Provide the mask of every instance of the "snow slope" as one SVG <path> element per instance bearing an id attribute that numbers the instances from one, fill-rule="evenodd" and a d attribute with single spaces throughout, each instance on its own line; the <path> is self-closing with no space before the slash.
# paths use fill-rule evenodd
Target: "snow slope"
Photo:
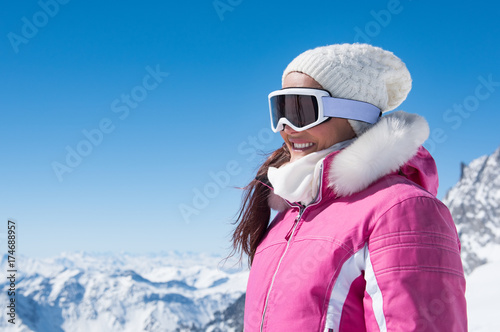
<path id="1" fill-rule="evenodd" d="M 467 278 L 467 288 L 466 295 L 468 310 L 469 332 L 487 332 L 500 331 L 500 318 L 499 320 L 500 306 L 499 302 L 500 296 L 500 288 L 498 285 L 498 281 L 500 274 L 500 260 L 487 263 L 475 269 Z"/>

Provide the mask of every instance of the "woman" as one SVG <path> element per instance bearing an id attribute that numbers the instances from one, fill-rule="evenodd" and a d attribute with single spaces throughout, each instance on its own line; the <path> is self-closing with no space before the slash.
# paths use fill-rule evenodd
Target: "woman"
<path id="1" fill-rule="evenodd" d="M 283 72 L 282 90 L 271 93 L 269 97 L 272 127 L 284 140 L 283 146 L 272 154 L 260 168 L 255 180 L 248 186 L 233 238 L 234 248 L 248 254 L 251 265 L 246 297 L 245 318 L 245 331 L 466 331 L 465 281 L 460 258 L 460 246 L 455 226 L 448 210 L 436 197 L 438 183 L 436 166 L 431 156 L 422 146 L 429 133 L 428 125 L 422 117 L 400 111 L 380 116 L 402 104 L 411 88 L 411 77 L 404 63 L 390 52 L 365 44 L 344 44 L 326 46 L 306 51 L 293 60 Z M 279 211 L 269 225 L 270 209 Z"/>

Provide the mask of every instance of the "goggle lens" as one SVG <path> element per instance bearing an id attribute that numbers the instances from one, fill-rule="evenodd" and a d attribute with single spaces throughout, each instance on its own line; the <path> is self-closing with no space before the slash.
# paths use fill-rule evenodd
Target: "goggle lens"
<path id="1" fill-rule="evenodd" d="M 272 117 L 274 128 L 277 128 L 280 118 L 285 118 L 297 128 L 301 128 L 313 123 L 318 120 L 318 104 L 316 96 L 304 95 L 278 95 L 270 98 L 270 102 L 272 113 Z"/>

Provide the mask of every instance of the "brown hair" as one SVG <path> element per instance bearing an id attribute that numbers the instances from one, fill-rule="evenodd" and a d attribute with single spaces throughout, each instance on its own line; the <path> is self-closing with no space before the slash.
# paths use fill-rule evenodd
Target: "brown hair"
<path id="1" fill-rule="evenodd" d="M 268 204 L 268 198 L 271 192 L 269 185 L 268 187 L 267 172 L 269 167 L 279 167 L 290 160 L 290 152 L 284 143 L 283 146 L 272 153 L 260 167 L 255 178 L 247 186 L 243 188 L 245 190 L 236 222 L 237 226 L 232 236 L 233 249 L 233 253 L 240 253 L 240 260 L 244 253 L 248 255 L 249 266 L 251 265 L 258 245 L 265 235 L 271 214 L 270 208 Z"/>

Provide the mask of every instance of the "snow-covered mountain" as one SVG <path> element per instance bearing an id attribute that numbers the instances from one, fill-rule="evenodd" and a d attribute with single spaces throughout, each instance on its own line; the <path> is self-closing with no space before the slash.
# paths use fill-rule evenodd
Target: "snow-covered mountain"
<path id="1" fill-rule="evenodd" d="M 228 307 L 222 312 L 217 312 L 215 315 L 215 319 L 205 326 L 205 331 L 210 332 L 243 331 L 244 308 L 245 304 L 245 294 L 243 294 L 238 300 Z"/>
<path id="2" fill-rule="evenodd" d="M 500 293 L 497 280 L 500 273 L 500 147 L 491 155 L 478 158 L 474 160 L 468 165 L 462 164 L 462 172 L 460 180 L 447 194 L 443 201 L 449 208 L 454 218 L 462 245 L 462 259 L 467 278 L 467 288 L 466 293 L 469 327 L 469 332 L 481 332 L 500 331 L 500 322 L 497 317 L 500 307 L 498 300 Z"/>
<path id="3" fill-rule="evenodd" d="M 221 319 L 228 315 L 227 311 L 241 303 L 249 271 L 235 268 L 235 263 L 227 262 L 222 266 L 222 258 L 217 256 L 172 253 L 159 255 L 139 256 L 126 254 L 120 255 L 100 255 L 80 253 L 62 255 L 55 258 L 38 260 L 22 257 L 18 257 L 19 272 L 16 283 L 16 325 L 12 325 L 5 319 L 0 319 L 0 331 L 34 331 L 38 332 L 79 331 L 83 332 L 118 331 L 240 331 L 241 323 L 237 324 L 228 321 L 221 324 Z M 9 285 L 6 279 L 2 277 L 0 303 L 8 303 L 7 289 Z M 3 257 L 1 268 L 6 271 L 6 257 Z"/>
<path id="4" fill-rule="evenodd" d="M 462 258 L 465 271 L 468 275 L 477 267 L 487 262 L 496 260 L 497 254 L 500 247 L 500 146 L 491 156 L 483 156 L 474 160 L 468 165 L 462 164 L 462 173 L 459 182 L 448 192 L 443 201 L 449 208 L 452 214 L 458 230 L 462 246 Z"/>

